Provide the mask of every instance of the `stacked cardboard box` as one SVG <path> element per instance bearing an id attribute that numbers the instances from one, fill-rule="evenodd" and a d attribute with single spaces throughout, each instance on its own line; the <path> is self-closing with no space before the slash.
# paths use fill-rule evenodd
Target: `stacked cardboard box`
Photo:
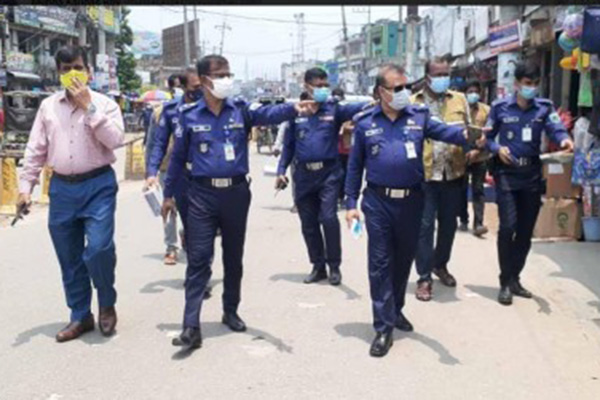
<path id="1" fill-rule="evenodd" d="M 534 237 L 544 239 L 557 238 L 578 240 L 582 235 L 581 218 L 582 211 L 579 199 L 582 188 L 571 184 L 572 160 L 565 163 L 548 163 L 544 164 L 544 177 L 546 180 L 546 192 L 534 232 Z"/>

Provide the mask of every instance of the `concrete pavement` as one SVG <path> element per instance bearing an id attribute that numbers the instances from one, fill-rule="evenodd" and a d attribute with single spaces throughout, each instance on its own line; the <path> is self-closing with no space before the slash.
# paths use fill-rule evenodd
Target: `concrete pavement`
<path id="1" fill-rule="evenodd" d="M 190 355 L 178 352 L 170 340 L 179 333 L 182 316 L 184 264 L 164 267 L 161 221 L 153 218 L 141 194 L 142 182 L 122 182 L 119 197 L 116 235 L 118 256 L 117 278 L 119 322 L 117 336 L 106 340 L 96 331 L 70 343 L 56 344 L 53 336 L 68 320 L 59 269 L 46 226 L 47 208 L 38 208 L 15 228 L 0 228 L 0 313 L 3 323 L 0 332 L 0 399 L 303 399 L 310 398 L 333 399 L 524 399 L 598 399 L 600 394 L 600 245 L 580 243 L 536 244 L 523 277 L 523 283 L 537 295 L 535 300 L 516 299 L 512 308 L 496 304 L 497 267 L 494 235 L 483 241 L 468 234 L 458 233 L 450 269 L 459 280 L 455 291 L 435 284 L 435 299 L 429 303 L 415 301 L 413 273 L 405 312 L 416 328 L 414 334 L 395 332 L 396 341 L 387 358 L 373 359 L 367 354 L 373 337 L 366 264 L 366 238 L 355 240 L 343 229 L 343 286 L 336 288 L 323 284 L 307 286 L 300 282 L 309 269 L 298 217 L 290 213 L 291 197 L 288 189 L 274 198 L 273 179 L 262 175 L 263 166 L 274 159 L 252 153 L 253 197 L 247 239 L 241 315 L 250 327 L 247 333 L 232 333 L 220 324 L 222 271 L 219 243 L 213 277 L 216 285 L 202 312 L 204 347 Z"/>

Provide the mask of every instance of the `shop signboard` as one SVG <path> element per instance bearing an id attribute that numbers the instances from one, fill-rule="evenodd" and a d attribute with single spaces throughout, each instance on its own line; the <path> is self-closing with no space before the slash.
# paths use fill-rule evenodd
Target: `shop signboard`
<path id="1" fill-rule="evenodd" d="M 76 23 L 77 13 L 63 7 L 55 6 L 33 6 L 21 5 L 13 8 L 15 23 L 42 29 L 49 31 L 56 32 L 72 36 L 77 36 Z"/>
<path id="2" fill-rule="evenodd" d="M 513 92 L 515 78 L 514 75 L 515 68 L 520 59 L 520 54 L 515 52 L 508 53 L 502 53 L 498 55 L 497 82 L 497 98 L 501 99 L 509 95 Z"/>
<path id="3" fill-rule="evenodd" d="M 30 54 L 22 53 L 14 51 L 6 51 L 6 66 L 9 71 L 13 71 L 33 73 L 35 68 L 34 56 Z"/>
<path id="4" fill-rule="evenodd" d="M 555 37 L 553 27 L 550 21 L 544 20 L 534 24 L 532 20 L 530 41 L 532 47 L 538 47 L 554 41 Z"/>
<path id="5" fill-rule="evenodd" d="M 522 44 L 522 30 L 520 21 L 518 20 L 504 25 L 489 28 L 489 46 L 493 54 L 496 54 L 513 50 L 520 48 Z"/>
<path id="6" fill-rule="evenodd" d="M 87 14 L 90 19 L 96 24 L 98 24 L 102 27 L 104 31 L 116 34 L 120 33 L 119 32 L 118 15 L 116 15 L 113 9 L 102 6 L 87 6 Z M 100 17 L 102 14 L 102 20 Z"/>
<path id="7" fill-rule="evenodd" d="M 132 50 L 133 54 L 137 57 L 146 56 L 162 56 L 162 42 L 161 37 L 158 33 L 147 31 L 138 31 L 134 33 L 134 38 L 132 46 Z"/>

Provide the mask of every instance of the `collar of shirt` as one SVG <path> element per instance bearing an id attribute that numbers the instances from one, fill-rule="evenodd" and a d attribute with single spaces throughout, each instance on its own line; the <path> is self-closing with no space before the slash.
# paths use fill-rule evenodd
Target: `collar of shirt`
<path id="1" fill-rule="evenodd" d="M 415 96 L 418 101 L 424 103 L 426 98 L 432 101 L 439 101 L 442 96 L 437 96 L 437 98 L 432 98 L 429 94 L 425 89 L 422 89 L 416 93 Z M 446 91 L 444 98 L 451 98 L 454 96 L 453 95 L 452 91 Z"/>
<path id="2" fill-rule="evenodd" d="M 230 108 L 235 108 L 235 104 L 231 98 L 226 98 L 224 101 L 223 108 L 229 107 Z M 208 109 L 208 106 L 204 98 L 202 98 L 197 102 L 197 106 L 200 110 L 204 109 Z"/>
<path id="3" fill-rule="evenodd" d="M 398 117 L 395 121 L 401 120 L 403 116 L 408 114 L 409 115 L 414 115 L 414 107 L 416 106 L 411 105 L 407 105 L 404 109 L 400 111 Z M 380 116 L 385 116 L 383 109 L 380 103 L 378 103 L 378 104 L 374 106 L 372 113 L 373 116 L 382 115 Z"/>
<path id="4" fill-rule="evenodd" d="M 509 107 L 514 107 L 518 108 L 522 110 L 518 104 L 517 100 L 517 96 L 518 95 L 514 94 L 507 99 L 507 103 Z M 539 108 L 539 98 L 535 98 L 529 103 L 529 107 L 525 110 L 529 110 L 532 107 Z"/>

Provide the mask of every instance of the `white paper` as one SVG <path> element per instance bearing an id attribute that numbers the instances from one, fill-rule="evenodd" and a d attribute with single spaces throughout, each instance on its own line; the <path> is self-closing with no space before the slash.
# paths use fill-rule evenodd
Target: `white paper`
<path id="1" fill-rule="evenodd" d="M 564 173 L 564 169 L 562 164 L 556 163 L 551 163 L 553 164 L 548 164 L 548 173 L 551 175 L 559 175 Z"/>
<path id="2" fill-rule="evenodd" d="M 160 186 L 154 186 L 144 192 L 144 196 L 149 205 L 150 208 L 156 218 L 161 215 L 161 209 L 163 201 L 163 195 Z"/>

